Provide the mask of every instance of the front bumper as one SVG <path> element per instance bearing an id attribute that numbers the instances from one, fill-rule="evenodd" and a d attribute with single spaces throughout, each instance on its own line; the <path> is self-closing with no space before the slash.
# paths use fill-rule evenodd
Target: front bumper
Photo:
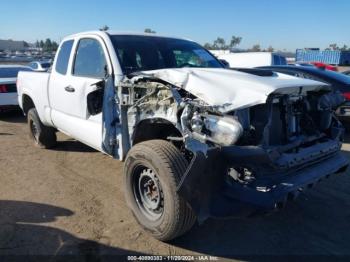
<path id="1" fill-rule="evenodd" d="M 259 191 L 255 189 L 247 187 L 243 187 L 235 183 L 227 184 L 224 187 L 220 197 L 213 204 L 211 216 L 220 217 L 224 217 L 235 216 L 235 213 L 228 209 L 222 208 L 217 208 L 219 205 L 218 200 L 222 203 L 226 202 L 226 205 L 229 205 L 236 201 L 247 204 L 244 210 L 246 214 L 262 211 L 268 211 L 284 207 L 288 200 L 295 199 L 302 190 L 306 187 L 311 188 L 317 182 L 332 175 L 332 174 L 344 172 L 348 166 L 348 160 L 340 153 L 337 154 L 328 159 L 319 163 L 295 172 L 291 173 L 286 176 L 281 175 L 281 177 L 272 178 L 269 182 L 260 187 L 264 189 L 264 191 Z"/>
<path id="2" fill-rule="evenodd" d="M 186 199 L 198 216 L 199 221 L 203 221 L 209 217 L 240 217 L 249 216 L 259 212 L 267 212 L 284 206 L 288 199 L 294 199 L 302 188 L 311 187 L 318 181 L 332 174 L 344 172 L 350 163 L 340 152 L 340 143 L 336 140 L 327 140 L 312 146 L 291 154 L 289 149 L 283 153 L 280 149 L 264 149 L 260 147 L 239 147 L 235 146 L 219 148 L 208 150 L 206 155 L 203 150 L 196 151 L 187 171 L 183 177 L 178 187 L 179 193 Z M 228 168 L 237 166 L 250 168 L 254 171 L 256 179 L 252 183 L 246 184 L 239 183 L 227 175 Z"/>

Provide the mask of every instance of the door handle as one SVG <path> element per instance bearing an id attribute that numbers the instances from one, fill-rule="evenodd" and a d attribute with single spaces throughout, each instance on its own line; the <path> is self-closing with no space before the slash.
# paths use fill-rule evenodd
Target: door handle
<path id="1" fill-rule="evenodd" d="M 72 86 L 68 86 L 64 88 L 66 90 L 64 91 L 71 92 L 75 92 L 75 90 Z"/>

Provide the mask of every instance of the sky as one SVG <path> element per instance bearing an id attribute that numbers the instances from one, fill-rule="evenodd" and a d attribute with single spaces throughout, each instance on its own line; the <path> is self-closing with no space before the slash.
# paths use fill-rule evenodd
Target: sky
<path id="1" fill-rule="evenodd" d="M 33 43 L 37 40 L 49 38 L 59 42 L 64 36 L 78 32 L 98 29 L 107 24 L 111 30 L 143 32 L 145 28 L 150 28 L 162 35 L 178 36 L 188 38 L 200 43 L 212 42 L 218 37 L 224 37 L 228 42 L 232 35 L 243 37 L 239 48 L 248 48 L 259 43 L 264 49 L 271 45 L 274 49 L 293 51 L 297 48 L 310 47 L 317 47 L 324 48 L 333 42 L 341 46 L 345 44 L 350 46 L 350 22 L 349 18 L 350 0 L 203 0 L 93 0 L 1 0 L 0 31 L 0 39 L 22 40 Z"/>

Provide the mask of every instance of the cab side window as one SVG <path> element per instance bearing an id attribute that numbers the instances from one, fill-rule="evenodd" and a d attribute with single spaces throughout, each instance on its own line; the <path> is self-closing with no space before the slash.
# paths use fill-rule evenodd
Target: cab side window
<path id="1" fill-rule="evenodd" d="M 69 40 L 62 43 L 58 54 L 55 68 L 56 72 L 61 74 L 64 75 L 67 73 L 67 70 L 70 56 L 74 40 Z"/>
<path id="2" fill-rule="evenodd" d="M 85 38 L 87 39 L 81 39 L 79 42 L 76 53 L 73 69 L 73 75 L 78 76 L 88 77 L 95 78 L 104 78 L 107 73 L 107 64 L 103 49 L 100 43 L 95 39 L 91 39 Z"/>

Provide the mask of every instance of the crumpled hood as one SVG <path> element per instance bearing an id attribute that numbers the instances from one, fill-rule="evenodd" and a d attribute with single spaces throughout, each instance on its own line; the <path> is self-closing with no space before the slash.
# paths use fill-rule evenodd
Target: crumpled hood
<path id="1" fill-rule="evenodd" d="M 323 83 L 311 80 L 299 78 L 283 74 L 276 73 L 272 76 L 260 76 L 227 69 L 205 68 L 180 68 L 178 69 L 165 69 L 146 71 L 141 72 L 143 73 L 158 78 L 171 84 L 184 89 L 202 100 L 212 106 L 216 106 L 222 112 L 226 112 L 253 106 L 259 104 L 266 103 L 267 98 L 271 93 L 282 94 L 286 94 L 299 93 L 302 89 L 302 93 L 313 90 L 329 89 L 328 85 Z"/>

